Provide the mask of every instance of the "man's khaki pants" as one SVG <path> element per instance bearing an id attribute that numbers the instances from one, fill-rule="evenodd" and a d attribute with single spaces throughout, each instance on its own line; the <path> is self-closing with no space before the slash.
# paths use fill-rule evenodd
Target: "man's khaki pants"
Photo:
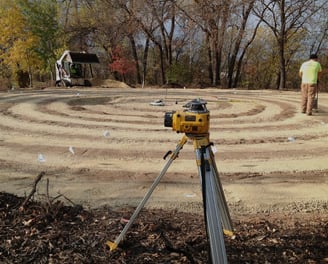
<path id="1" fill-rule="evenodd" d="M 312 114 L 312 110 L 315 98 L 317 86 L 317 84 L 309 84 L 303 83 L 301 86 L 301 92 L 302 96 L 301 109 L 303 113 Z"/>

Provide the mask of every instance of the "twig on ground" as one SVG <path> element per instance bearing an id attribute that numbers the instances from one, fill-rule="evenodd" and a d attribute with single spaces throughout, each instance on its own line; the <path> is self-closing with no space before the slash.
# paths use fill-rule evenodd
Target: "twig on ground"
<path id="1" fill-rule="evenodd" d="M 43 171 L 39 173 L 39 174 L 34 181 L 33 187 L 30 193 L 25 199 L 21 205 L 19 209 L 19 211 L 23 211 L 26 204 L 34 194 L 36 192 L 36 188 L 38 183 L 42 178 L 45 174 L 45 172 Z"/>
<path id="2" fill-rule="evenodd" d="M 74 207 L 75 206 L 77 205 L 70 199 L 64 195 L 62 194 L 61 194 L 57 197 L 61 196 L 71 203 Z"/>
<path id="3" fill-rule="evenodd" d="M 163 233 L 165 232 L 160 232 L 161 237 L 162 237 L 166 247 L 166 249 L 172 252 L 174 252 L 185 255 L 188 259 L 190 262 L 190 263 L 194 264 L 196 263 L 194 259 L 193 258 L 192 254 L 186 250 L 178 248 L 174 246 L 173 245 L 169 238 Z"/>
<path id="4" fill-rule="evenodd" d="M 63 196 L 62 194 L 58 194 L 58 195 L 52 198 L 50 203 L 52 203 L 56 200 Z"/>
<path id="5" fill-rule="evenodd" d="M 49 196 L 49 179 L 47 178 L 46 192 L 46 196 L 48 205 L 52 204 L 51 203 Z"/>

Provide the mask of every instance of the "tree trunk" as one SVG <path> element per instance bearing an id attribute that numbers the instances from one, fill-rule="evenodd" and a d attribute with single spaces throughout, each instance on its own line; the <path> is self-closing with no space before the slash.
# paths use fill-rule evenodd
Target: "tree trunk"
<path id="1" fill-rule="evenodd" d="M 213 83 L 213 86 L 216 86 L 221 84 L 221 78 L 220 74 L 221 70 L 221 48 L 217 47 L 215 47 L 215 67 L 214 71 L 215 77 L 214 76 L 215 83 Z"/>
<path id="2" fill-rule="evenodd" d="M 281 27 L 280 30 L 280 35 L 278 38 L 279 51 L 280 61 L 280 80 L 279 89 L 284 89 L 286 86 L 286 78 L 285 49 L 285 44 L 287 43 L 286 36 L 287 38 L 286 25 L 286 16 L 287 16 L 285 8 L 285 0 L 284 0 L 280 2 L 281 15 L 280 18 Z"/>
<path id="3" fill-rule="evenodd" d="M 208 70 L 209 78 L 211 82 L 212 85 L 213 82 L 213 68 L 212 64 L 213 64 L 212 56 L 212 52 L 210 40 L 209 34 L 206 35 L 207 46 L 208 62 Z"/>
<path id="4" fill-rule="evenodd" d="M 143 71 L 142 84 L 144 88 L 146 78 L 147 70 L 147 63 L 148 53 L 149 49 L 150 39 L 147 37 L 145 45 L 143 59 L 142 63 L 143 67 Z"/>
<path id="5" fill-rule="evenodd" d="M 166 83 L 165 68 L 164 58 L 164 54 L 162 46 L 157 43 L 158 49 L 159 49 L 160 57 L 160 65 L 161 71 L 162 85 Z"/>
<path id="6" fill-rule="evenodd" d="M 280 79 L 279 88 L 280 90 L 286 88 L 286 68 L 284 55 L 282 54 L 280 58 Z"/>
<path id="7" fill-rule="evenodd" d="M 213 66 L 212 70 L 213 74 L 213 80 L 212 84 L 214 87 L 220 84 L 220 74 L 221 68 L 220 70 L 221 64 L 221 48 L 219 45 L 218 36 L 218 32 L 216 31 L 217 32 L 213 32 L 212 43 L 212 51 L 213 59 L 212 57 Z"/>
<path id="8" fill-rule="evenodd" d="M 134 58 L 136 70 L 137 78 L 137 83 L 140 84 L 141 84 L 141 77 L 140 72 L 139 61 L 137 51 L 136 44 L 134 38 L 130 33 L 129 35 L 129 39 L 131 44 L 132 52 Z"/>
<path id="9" fill-rule="evenodd" d="M 238 84 L 240 77 L 242 65 L 244 56 L 246 52 L 246 50 L 244 50 L 244 51 L 241 55 L 238 61 L 237 62 L 235 78 L 233 79 L 232 86 L 229 88 L 235 88 L 239 85 Z"/>
<path id="10" fill-rule="evenodd" d="M 247 7 L 245 6 L 246 10 L 243 13 L 242 21 L 241 22 L 241 26 L 238 31 L 238 35 L 235 43 L 233 52 L 229 60 L 228 61 L 228 88 L 236 87 L 239 78 L 240 72 L 240 67 L 242 67 L 237 65 L 241 64 L 242 60 L 237 61 L 236 77 L 237 78 L 233 79 L 234 73 L 236 66 L 237 55 L 240 53 L 240 49 L 241 43 L 244 37 L 245 31 L 250 13 L 252 11 L 254 4 L 255 0 L 252 0 Z"/>

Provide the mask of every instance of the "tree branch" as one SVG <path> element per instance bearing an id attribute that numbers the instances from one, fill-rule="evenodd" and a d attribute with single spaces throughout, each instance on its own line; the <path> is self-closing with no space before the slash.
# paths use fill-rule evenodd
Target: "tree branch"
<path id="1" fill-rule="evenodd" d="M 40 173 L 39 174 L 34 181 L 34 184 L 32 189 L 30 193 L 25 199 L 21 205 L 19 209 L 19 211 L 23 211 L 26 204 L 34 194 L 36 191 L 36 187 L 38 183 L 42 178 L 45 174 L 45 172 L 43 171 Z"/>

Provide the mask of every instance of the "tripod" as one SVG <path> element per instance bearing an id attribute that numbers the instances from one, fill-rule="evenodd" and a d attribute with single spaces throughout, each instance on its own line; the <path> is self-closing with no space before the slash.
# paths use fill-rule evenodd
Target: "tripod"
<path id="1" fill-rule="evenodd" d="M 319 88 L 319 81 L 317 84 L 315 97 L 313 103 L 313 109 L 317 112 L 319 112 L 318 105 Z"/>
<path id="2" fill-rule="evenodd" d="M 177 158 L 180 151 L 188 140 L 189 139 L 193 140 L 193 144 L 196 155 L 196 160 L 198 171 L 201 181 L 205 220 L 207 235 L 210 245 L 210 250 L 211 260 L 213 264 L 221 263 L 228 263 L 226 253 L 223 234 L 232 235 L 232 224 L 228 208 L 214 158 L 214 155 L 210 146 L 214 144 L 209 142 L 209 133 L 204 134 L 185 134 L 181 139 L 173 152 L 169 151 L 164 157 L 165 158 L 170 155 L 169 159 L 158 176 L 156 178 L 147 193 L 137 207 L 130 219 L 114 242 L 107 241 L 107 245 L 110 247 L 110 251 L 116 249 L 126 233 L 150 197 L 156 187 L 174 160 Z M 221 228 L 220 221 L 222 225 Z"/>

